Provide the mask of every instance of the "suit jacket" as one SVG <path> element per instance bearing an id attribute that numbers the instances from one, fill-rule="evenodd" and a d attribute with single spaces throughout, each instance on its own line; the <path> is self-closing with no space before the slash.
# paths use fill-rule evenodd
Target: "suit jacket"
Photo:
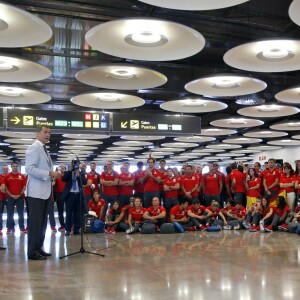
<path id="1" fill-rule="evenodd" d="M 25 159 L 25 170 L 28 175 L 27 186 L 27 196 L 46 200 L 50 198 L 52 190 L 52 180 L 48 172 L 53 170 L 52 162 L 50 156 L 46 154 L 44 150 L 43 145 L 40 141 L 36 140 L 32 145 L 27 148 Z"/>
<path id="2" fill-rule="evenodd" d="M 66 184 L 63 192 L 61 196 L 63 200 L 64 199 L 67 198 L 72 188 L 72 171 L 66 171 L 63 176 L 62 179 L 62 181 L 66 182 Z M 87 180 L 85 176 L 85 172 L 82 171 L 78 174 L 80 174 L 80 178 L 78 175 L 77 179 L 79 190 L 82 195 L 83 195 L 83 189 L 82 185 L 86 185 L 87 184 Z"/>

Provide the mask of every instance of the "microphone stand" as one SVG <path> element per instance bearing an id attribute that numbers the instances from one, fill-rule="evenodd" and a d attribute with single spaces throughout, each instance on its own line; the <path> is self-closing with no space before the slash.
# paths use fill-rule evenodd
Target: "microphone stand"
<path id="1" fill-rule="evenodd" d="M 85 218 L 83 213 L 82 212 L 82 205 L 84 200 L 83 193 L 83 187 L 81 175 L 81 169 L 79 172 L 79 187 L 80 213 L 81 231 L 80 229 L 81 242 L 79 251 L 74 252 L 63 256 L 59 257 L 59 259 L 63 259 L 63 258 L 71 256 L 77 254 L 81 253 L 82 254 L 86 253 L 99 256 L 105 257 L 105 255 L 104 254 L 96 253 L 89 251 L 85 250 L 84 245 L 83 238 L 84 224 Z M 75 156 L 77 160 L 79 165 L 80 165 L 80 161 L 77 155 L 69 150 L 66 150 L 70 152 Z"/>

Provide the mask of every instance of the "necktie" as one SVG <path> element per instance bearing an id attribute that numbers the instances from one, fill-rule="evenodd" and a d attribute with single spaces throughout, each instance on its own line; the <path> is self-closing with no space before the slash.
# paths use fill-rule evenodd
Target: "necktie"
<path id="1" fill-rule="evenodd" d="M 44 150 L 47 156 L 48 156 L 48 152 L 46 148 L 46 145 L 43 145 Z"/>
<path id="2" fill-rule="evenodd" d="M 77 177 L 75 172 L 72 172 L 72 190 L 75 191 L 77 190 L 76 180 L 76 176 Z"/>

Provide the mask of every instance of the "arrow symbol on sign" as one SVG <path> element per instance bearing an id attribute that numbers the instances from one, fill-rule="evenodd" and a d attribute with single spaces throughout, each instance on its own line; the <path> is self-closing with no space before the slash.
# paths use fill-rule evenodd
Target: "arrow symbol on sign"
<path id="1" fill-rule="evenodd" d="M 127 128 L 128 122 L 129 121 L 124 121 L 126 122 L 121 122 L 121 128 Z"/>
<path id="2" fill-rule="evenodd" d="M 15 116 L 12 120 L 11 118 L 10 121 L 14 122 L 15 126 L 16 125 L 20 122 L 20 119 L 19 118 Z"/>

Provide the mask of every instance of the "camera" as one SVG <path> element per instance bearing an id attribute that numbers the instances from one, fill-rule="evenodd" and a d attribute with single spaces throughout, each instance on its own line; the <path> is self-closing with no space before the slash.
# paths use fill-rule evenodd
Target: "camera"
<path id="1" fill-rule="evenodd" d="M 73 159 L 71 163 L 72 166 L 74 170 L 79 170 L 79 161 L 75 159 Z"/>

